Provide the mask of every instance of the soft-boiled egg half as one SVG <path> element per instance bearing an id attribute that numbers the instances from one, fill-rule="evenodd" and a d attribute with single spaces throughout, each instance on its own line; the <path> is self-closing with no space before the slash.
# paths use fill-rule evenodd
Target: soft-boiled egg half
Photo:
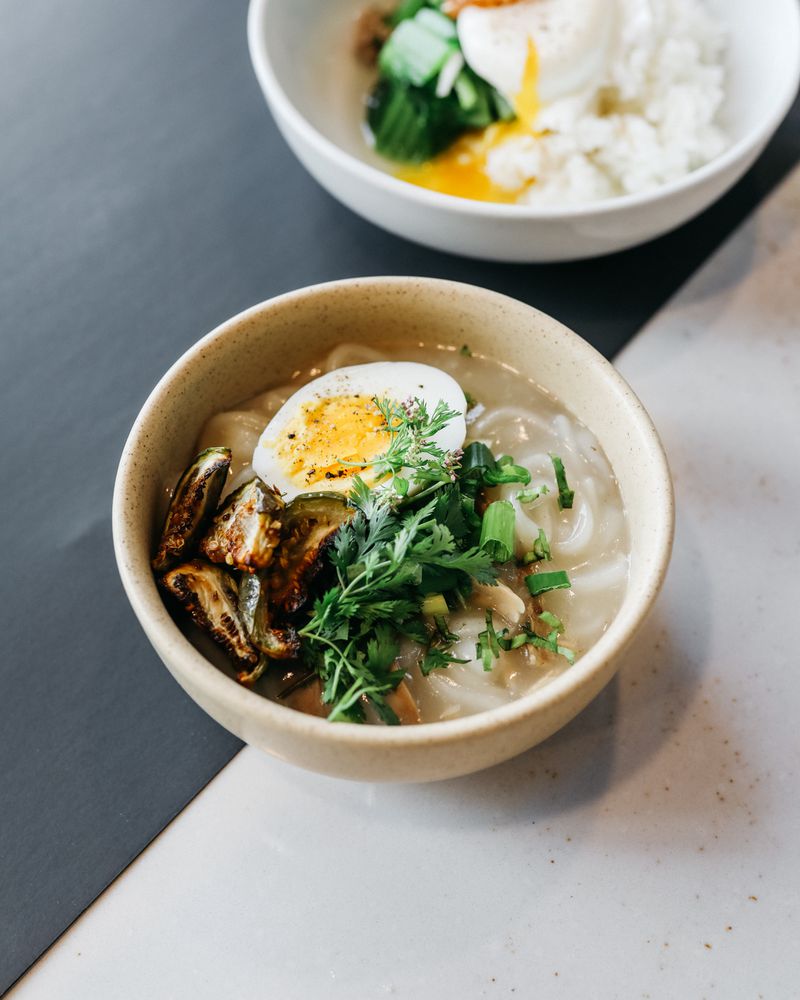
<path id="1" fill-rule="evenodd" d="M 537 135 L 537 119 L 542 105 L 586 91 L 600 84 L 607 62 L 617 23 L 617 0 L 520 0 L 500 6 L 465 6 L 458 15 L 457 31 L 464 58 L 471 69 L 501 92 L 515 110 L 516 120 L 492 124 L 478 133 L 467 133 L 443 153 L 421 165 L 407 167 L 397 173 L 401 179 L 428 189 L 469 199 L 505 203 L 516 203 L 528 185 L 510 189 L 493 182 L 486 170 L 490 153 L 511 138 Z"/>
<path id="2" fill-rule="evenodd" d="M 416 399 L 424 403 L 431 415 L 440 401 L 458 414 L 431 439 L 446 452 L 462 447 L 466 434 L 464 392 L 452 377 L 433 366 L 407 362 L 376 362 L 341 368 L 321 376 L 303 386 L 288 399 L 266 426 L 255 449 L 252 463 L 254 470 L 262 480 L 278 489 L 289 501 L 300 493 L 323 491 L 348 492 L 357 474 L 369 485 L 376 485 L 377 477 L 371 463 L 388 449 L 391 437 L 374 399 L 387 400 L 397 404 Z"/>

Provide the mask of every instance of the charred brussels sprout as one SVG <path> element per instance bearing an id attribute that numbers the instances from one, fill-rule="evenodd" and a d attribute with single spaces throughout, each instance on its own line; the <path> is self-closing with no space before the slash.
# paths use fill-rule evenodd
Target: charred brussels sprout
<path id="1" fill-rule="evenodd" d="M 231 462 L 231 451 L 226 448 L 209 448 L 198 455 L 183 473 L 176 487 L 167 513 L 158 548 L 152 564 L 155 571 L 161 573 L 177 563 L 190 557 L 194 546 L 216 510 Z"/>
<path id="2" fill-rule="evenodd" d="M 199 546 L 203 554 L 213 562 L 224 563 L 242 571 L 251 573 L 265 568 L 272 559 L 273 552 L 281 538 L 281 518 L 286 507 L 278 492 L 267 486 L 259 478 L 254 478 L 233 493 L 214 519 L 210 529 Z"/>
<path id="3" fill-rule="evenodd" d="M 239 667 L 250 672 L 259 665 L 259 654 L 250 641 L 239 614 L 238 605 L 238 590 L 235 580 L 224 568 L 193 560 L 169 571 L 161 578 L 161 585 L 183 605 L 197 625 L 206 631 L 224 648 Z"/>
<path id="4" fill-rule="evenodd" d="M 270 623 L 268 587 L 258 574 L 245 574 L 240 582 L 238 606 L 240 617 L 252 644 L 267 657 L 280 660 L 291 659 L 299 655 L 299 642 L 293 630 L 273 628 Z"/>
<path id="5" fill-rule="evenodd" d="M 333 493 L 311 493 L 298 495 L 286 508 L 283 540 L 273 563 L 273 569 L 270 575 L 271 603 L 285 614 L 291 614 L 302 608 L 309 598 L 309 587 L 322 568 L 322 557 L 337 531 L 354 513 L 343 496 Z"/>

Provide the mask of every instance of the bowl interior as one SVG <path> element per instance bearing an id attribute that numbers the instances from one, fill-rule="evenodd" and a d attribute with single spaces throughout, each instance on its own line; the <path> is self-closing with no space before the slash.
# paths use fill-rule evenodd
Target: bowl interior
<path id="1" fill-rule="evenodd" d="M 324 137 L 354 157 L 390 174 L 393 166 L 370 152 L 362 134 L 363 98 L 373 74 L 358 65 L 351 55 L 353 20 L 369 0 L 328 0 L 324 5 L 315 0 L 254 0 L 261 12 L 255 23 L 255 34 L 282 90 L 301 115 Z M 788 89 L 796 85 L 799 39 L 796 0 L 706 0 L 707 5 L 729 28 L 727 97 L 720 117 L 734 145 L 747 142 L 786 105 Z"/>
<path id="2" fill-rule="evenodd" d="M 519 701 L 482 716 L 511 717 L 529 711 L 590 681 L 632 634 L 658 590 L 670 552 L 673 502 L 665 458 L 652 425 L 638 400 L 610 365 L 590 346 L 554 320 L 524 304 L 484 289 L 432 279 L 352 279 L 302 290 L 253 308 L 220 327 L 183 356 L 155 389 L 132 431 L 120 466 L 114 510 L 115 542 L 123 580 L 137 615 L 164 659 L 177 658 L 219 691 L 221 676 L 206 660 L 207 647 L 183 637 L 161 601 L 148 562 L 161 521 L 166 486 L 191 457 L 199 430 L 208 417 L 289 378 L 294 371 L 310 366 L 340 342 L 403 344 L 425 341 L 458 350 L 466 341 L 475 352 L 510 363 L 559 399 L 596 434 L 618 478 L 628 519 L 632 554 L 630 586 L 616 619 L 598 643 L 569 671 Z M 244 697 L 265 720 L 299 714 L 277 707 L 225 680 L 224 696 L 241 703 Z M 412 729 L 460 731 L 481 726 L 481 715 Z M 307 729 L 318 725 L 343 740 L 351 727 L 331 727 L 319 720 L 303 717 Z M 374 738 L 390 741 L 422 739 L 407 732 L 380 731 Z"/>

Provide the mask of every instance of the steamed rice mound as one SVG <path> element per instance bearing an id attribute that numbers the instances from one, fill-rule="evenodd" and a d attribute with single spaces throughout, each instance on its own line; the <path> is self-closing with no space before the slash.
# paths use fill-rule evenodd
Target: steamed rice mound
<path id="1" fill-rule="evenodd" d="M 605 77 L 597 87 L 544 106 L 536 119 L 537 134 L 509 139 L 488 153 L 486 171 L 495 183 L 512 190 L 529 185 L 519 199 L 519 204 L 548 205 L 578 204 L 628 194 L 646 192 L 680 178 L 715 158 L 726 148 L 727 138 L 715 120 L 724 97 L 724 30 L 698 0 L 620 0 L 615 47 L 609 55 Z"/>

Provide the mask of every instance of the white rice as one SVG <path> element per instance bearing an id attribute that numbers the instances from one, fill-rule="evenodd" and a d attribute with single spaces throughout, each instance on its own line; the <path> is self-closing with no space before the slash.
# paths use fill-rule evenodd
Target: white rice
<path id="1" fill-rule="evenodd" d="M 543 134 L 511 138 L 490 151 L 486 169 L 493 182 L 512 190 L 530 184 L 518 200 L 524 204 L 578 204 L 623 195 L 649 191 L 685 175 L 716 157 L 727 147 L 727 137 L 715 120 L 724 96 L 724 30 L 699 0 L 617 0 L 619 10 L 617 35 L 600 85 L 542 107 L 535 125 Z"/>

